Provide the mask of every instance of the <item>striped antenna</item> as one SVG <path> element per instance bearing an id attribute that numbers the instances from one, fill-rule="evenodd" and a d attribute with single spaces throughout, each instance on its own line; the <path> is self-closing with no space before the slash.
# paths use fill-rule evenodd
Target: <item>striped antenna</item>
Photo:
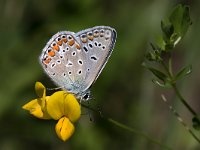
<path id="1" fill-rule="evenodd" d="M 65 87 L 57 87 L 55 88 L 46 88 L 46 89 L 51 91 L 52 89 L 52 91 L 55 90 L 61 90 Z"/>
<path id="2" fill-rule="evenodd" d="M 185 128 L 199 143 L 200 141 L 200 140 L 194 133 L 187 125 L 183 120 L 179 114 L 168 102 L 165 96 L 162 94 L 161 97 L 163 101 L 167 104 L 171 112 L 175 115 L 177 119 Z"/>

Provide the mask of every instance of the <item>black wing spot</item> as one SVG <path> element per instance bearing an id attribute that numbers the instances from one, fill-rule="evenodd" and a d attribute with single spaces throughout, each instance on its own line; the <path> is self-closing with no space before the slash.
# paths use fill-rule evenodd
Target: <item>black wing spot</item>
<path id="1" fill-rule="evenodd" d="M 98 59 L 94 56 L 91 56 L 91 59 L 96 61 Z"/>
<path id="2" fill-rule="evenodd" d="M 84 61 L 80 60 L 77 62 L 81 65 L 84 63 L 82 62 Z"/>
<path id="3" fill-rule="evenodd" d="M 67 64 L 70 66 L 74 65 L 70 62 Z"/>
<path id="4" fill-rule="evenodd" d="M 68 35 L 68 39 L 71 40 L 72 38 L 72 36 L 70 35 Z"/>
<path id="5" fill-rule="evenodd" d="M 66 76 L 66 73 L 63 73 L 63 76 Z"/>
<path id="6" fill-rule="evenodd" d="M 102 49 L 105 49 L 105 46 L 102 46 Z"/>
<path id="7" fill-rule="evenodd" d="M 90 70 L 88 67 L 87 69 L 88 73 Z"/>
<path id="8" fill-rule="evenodd" d="M 73 65 L 73 63 L 72 62 L 68 60 L 68 63 L 67 61 L 66 67 L 74 66 Z"/>
<path id="9" fill-rule="evenodd" d="M 88 44 L 91 49 L 93 47 L 91 43 L 89 44 Z"/>
<path id="10" fill-rule="evenodd" d="M 55 67 L 56 64 L 54 62 L 51 66 L 52 68 Z"/>
<path id="11" fill-rule="evenodd" d="M 69 71 L 68 74 L 71 75 L 72 73 L 73 72 Z"/>
<path id="12" fill-rule="evenodd" d="M 88 35 L 91 36 L 93 35 L 92 32 L 89 32 Z"/>
<path id="13" fill-rule="evenodd" d="M 57 74 L 54 73 L 51 75 L 55 76 Z"/>
<path id="14" fill-rule="evenodd" d="M 78 72 L 79 76 L 82 72 L 80 69 Z"/>
<path id="15" fill-rule="evenodd" d="M 81 37 L 82 38 L 86 38 L 87 37 L 86 34 L 82 34 Z"/>
<path id="16" fill-rule="evenodd" d="M 98 45 L 100 48 L 101 44 L 101 43 L 99 43 Z"/>
<path id="17" fill-rule="evenodd" d="M 72 51 L 72 56 L 75 56 L 76 54 L 75 50 L 73 53 Z"/>
<path id="18" fill-rule="evenodd" d="M 83 48 L 85 52 L 89 52 L 88 51 L 87 47 L 84 46 Z"/>

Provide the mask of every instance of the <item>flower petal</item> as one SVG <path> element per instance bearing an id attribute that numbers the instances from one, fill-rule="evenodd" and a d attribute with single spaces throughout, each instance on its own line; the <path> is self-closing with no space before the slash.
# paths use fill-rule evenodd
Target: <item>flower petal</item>
<path id="1" fill-rule="evenodd" d="M 69 94 L 65 96 L 64 101 L 64 112 L 65 116 L 67 116 L 70 120 L 70 121 L 74 122 L 78 120 L 79 119 L 81 114 L 81 110 L 80 105 L 74 96 L 75 95 Z"/>
<path id="2" fill-rule="evenodd" d="M 35 89 L 36 93 L 39 98 L 45 98 L 46 96 L 46 89 L 44 85 L 40 82 L 36 82 L 35 85 Z"/>
<path id="3" fill-rule="evenodd" d="M 64 94 L 67 92 L 63 91 L 58 91 L 51 95 L 47 102 L 47 110 L 49 114 L 53 119 L 57 120 L 61 118 L 64 114 Z"/>
<path id="4" fill-rule="evenodd" d="M 51 119 L 51 118 L 46 111 L 42 111 L 42 109 L 40 103 L 40 99 L 35 99 L 31 101 L 24 105 L 22 108 L 29 111 L 30 113 L 31 114 L 36 117 L 42 119 Z"/>
<path id="5" fill-rule="evenodd" d="M 61 140 L 65 141 L 70 138 L 73 133 L 74 133 L 74 128 L 75 130 L 74 126 L 67 117 L 63 117 L 60 119 L 59 120 L 55 127 L 56 132 L 58 136 Z"/>

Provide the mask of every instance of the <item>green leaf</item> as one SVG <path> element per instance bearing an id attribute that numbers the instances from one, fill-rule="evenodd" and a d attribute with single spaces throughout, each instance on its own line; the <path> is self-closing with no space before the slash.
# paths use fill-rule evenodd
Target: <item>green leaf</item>
<path id="1" fill-rule="evenodd" d="M 192 120 L 193 124 L 193 128 L 197 130 L 200 130 L 200 121 L 198 116 L 195 116 L 195 118 L 194 116 Z"/>
<path id="2" fill-rule="evenodd" d="M 166 82 L 168 79 L 167 75 L 166 75 L 162 72 L 152 67 L 150 67 L 144 62 L 143 61 L 142 66 L 143 66 L 151 71 L 155 76 L 161 80 L 161 81 Z"/>
<path id="3" fill-rule="evenodd" d="M 164 34 L 164 37 L 165 41 L 168 41 L 173 33 L 174 33 L 174 28 L 172 24 L 172 23 L 169 22 L 167 18 L 166 20 L 162 20 L 161 23 L 161 28 Z"/>
<path id="4" fill-rule="evenodd" d="M 179 80 L 188 75 L 192 72 L 192 66 L 190 65 L 188 66 L 187 66 L 180 70 L 175 77 L 175 80 Z"/>
<path id="5" fill-rule="evenodd" d="M 166 43 L 162 36 L 156 38 L 156 44 L 158 48 L 159 46 L 159 49 L 163 50 L 164 52 L 166 44 Z"/>
<path id="6" fill-rule="evenodd" d="M 191 22 L 189 8 L 188 6 L 178 5 L 177 5 L 173 10 L 169 16 L 170 17 L 168 17 L 161 21 L 161 27 L 163 34 L 163 38 L 165 45 L 162 45 L 162 47 L 164 46 L 163 50 L 170 50 L 174 48 L 176 44 L 180 43 L 179 42 L 184 36 L 188 29 L 191 24 Z"/>
<path id="7" fill-rule="evenodd" d="M 150 43 L 150 45 L 154 51 L 155 50 L 158 48 L 152 43 Z"/>
<path id="8" fill-rule="evenodd" d="M 175 33 L 179 34 L 180 37 L 183 37 L 187 31 L 189 27 L 191 24 L 190 11 L 188 6 L 182 5 L 180 4 L 176 6 L 172 12 L 169 17 L 169 20 L 173 25 L 175 32 Z"/>
<path id="9" fill-rule="evenodd" d="M 145 58 L 149 61 L 158 61 L 158 62 L 162 60 L 163 59 L 159 56 L 161 55 L 159 50 L 155 50 L 153 51 L 149 51 L 149 52 L 145 54 Z"/>
<path id="10" fill-rule="evenodd" d="M 148 68 L 156 77 L 165 82 L 166 81 L 168 77 L 162 72 L 154 68 L 150 67 Z"/>
<path id="11" fill-rule="evenodd" d="M 152 82 L 157 85 L 163 88 L 171 88 L 172 87 L 170 83 L 168 82 L 164 82 L 162 83 L 157 80 L 153 79 Z"/>

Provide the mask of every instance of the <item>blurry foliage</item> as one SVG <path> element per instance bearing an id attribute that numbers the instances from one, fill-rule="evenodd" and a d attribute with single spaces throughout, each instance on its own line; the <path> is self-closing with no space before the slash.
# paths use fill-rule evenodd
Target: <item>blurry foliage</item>
<path id="1" fill-rule="evenodd" d="M 54 131 L 55 121 L 43 122 L 30 116 L 20 107 L 35 96 L 33 91 L 35 81 L 41 81 L 48 87 L 56 87 L 45 74 L 38 62 L 38 57 L 49 38 L 58 31 L 67 30 L 77 32 L 83 29 L 99 25 L 106 25 L 114 27 L 118 31 L 118 36 L 115 48 L 111 57 L 99 78 L 92 89 L 95 100 L 90 101 L 91 105 L 99 105 L 103 112 L 114 118 L 131 126 L 137 127 L 166 144 L 175 149 L 199 149 L 200 147 L 187 131 L 179 124 L 174 116 L 172 116 L 165 104 L 161 101 L 160 96 L 161 91 L 152 84 L 149 79 L 151 74 L 141 67 L 147 44 L 157 33 L 160 33 L 160 21 L 178 1 L 166 0 L 141 1 L 127 0 L 110 1 L 104 0 L 88 0 L 80 1 L 76 0 L 38 1 L 31 0 L 27 1 L 23 0 L 0 0 L 0 42 L 1 46 L 0 65 L 1 70 L 0 99 L 0 149 L 4 150 L 43 149 L 55 150 L 70 149 L 85 149 L 89 150 L 116 149 L 134 149 L 138 150 L 155 149 L 160 149 L 157 145 L 153 145 L 146 140 L 137 136 L 133 136 L 126 132 L 109 124 L 94 116 L 92 123 L 87 115 L 82 115 L 80 120 L 76 125 L 76 132 L 69 141 L 64 143 L 58 140 Z M 181 64 L 193 64 L 193 74 L 184 81 L 184 84 L 180 85 L 182 91 L 196 111 L 200 113 L 199 92 L 200 85 L 199 74 L 200 39 L 199 1 L 192 1 L 190 2 L 193 24 L 181 44 L 177 46 L 174 56 L 176 61 L 174 69 L 178 69 Z M 174 94 L 168 91 L 164 94 L 168 95 L 170 101 L 183 115 L 186 122 L 190 123 L 191 116 L 187 111 L 183 110 L 179 103 L 174 99 Z"/>

